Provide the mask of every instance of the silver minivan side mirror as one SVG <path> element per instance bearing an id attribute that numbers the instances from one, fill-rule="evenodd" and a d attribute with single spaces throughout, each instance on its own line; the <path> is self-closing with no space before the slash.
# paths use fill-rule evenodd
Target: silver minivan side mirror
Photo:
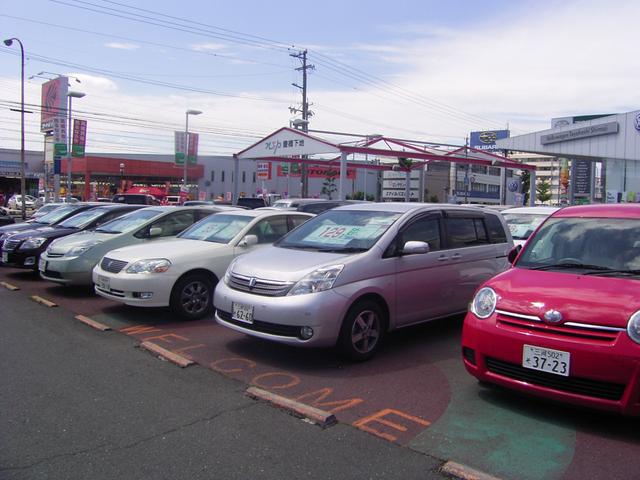
<path id="1" fill-rule="evenodd" d="M 401 253 L 404 255 L 421 254 L 428 253 L 430 250 L 429 244 L 427 242 L 417 241 L 407 241 L 404 245 Z"/>
<path id="2" fill-rule="evenodd" d="M 151 227 L 149 230 L 149 237 L 151 238 L 161 236 L 163 231 L 162 228 L 158 227 Z"/>
<path id="3" fill-rule="evenodd" d="M 258 237 L 255 235 L 249 234 L 244 237 L 238 244 L 238 246 L 243 247 L 249 247 L 257 244 L 258 242 Z"/>

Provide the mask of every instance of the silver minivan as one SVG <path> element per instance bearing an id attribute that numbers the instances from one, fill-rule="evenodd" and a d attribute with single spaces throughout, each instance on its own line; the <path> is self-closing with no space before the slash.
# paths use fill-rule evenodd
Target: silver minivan
<path id="1" fill-rule="evenodd" d="M 476 289 L 480 284 L 508 267 L 507 255 L 514 245 L 503 218 L 498 212 L 466 206 L 407 203 L 351 204 L 330 210 L 306 222 L 271 246 L 240 257 L 230 264 L 223 281 L 217 284 L 214 299 L 217 323 L 237 331 L 272 341 L 301 346 L 337 346 L 353 360 L 365 360 L 374 354 L 387 331 L 464 312 Z"/>

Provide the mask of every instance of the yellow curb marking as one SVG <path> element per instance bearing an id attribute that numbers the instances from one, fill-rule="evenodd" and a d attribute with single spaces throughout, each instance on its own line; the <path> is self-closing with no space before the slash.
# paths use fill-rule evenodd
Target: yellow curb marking
<path id="1" fill-rule="evenodd" d="M 12 291 L 20 290 L 20 287 L 17 286 L 3 281 L 4 282 L 0 282 L 0 285 L 9 290 Z"/>
<path id="2" fill-rule="evenodd" d="M 30 298 L 36 302 L 46 306 L 50 308 L 59 306 L 55 303 L 46 299 L 36 295 L 32 295 Z"/>

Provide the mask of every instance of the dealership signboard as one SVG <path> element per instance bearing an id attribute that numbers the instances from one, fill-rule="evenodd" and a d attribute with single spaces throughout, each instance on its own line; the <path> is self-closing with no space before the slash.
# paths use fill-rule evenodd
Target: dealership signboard
<path id="1" fill-rule="evenodd" d="M 257 173 L 256 175 L 258 179 L 263 180 L 270 180 L 271 178 L 271 163 L 269 162 L 258 162 L 256 166 Z"/>
<path id="2" fill-rule="evenodd" d="M 470 147 L 479 150 L 498 150 L 496 144 L 496 140 L 507 138 L 511 135 L 509 130 L 492 130 L 490 131 L 476 131 L 470 133 Z"/>
<path id="3" fill-rule="evenodd" d="M 68 77 L 60 76 L 55 79 L 48 81 L 42 85 L 41 100 L 41 132 L 48 132 L 54 129 L 53 123 L 55 118 L 66 118 L 67 112 Z"/>

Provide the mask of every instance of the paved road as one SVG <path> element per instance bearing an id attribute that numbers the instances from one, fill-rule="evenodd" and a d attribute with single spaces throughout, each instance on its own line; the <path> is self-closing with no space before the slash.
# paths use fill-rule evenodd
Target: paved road
<path id="1" fill-rule="evenodd" d="M 383 441 L 345 424 L 339 424 L 324 430 L 246 397 L 244 384 L 198 366 L 181 369 L 137 349 L 133 339 L 115 332 L 98 332 L 74 320 L 73 313 L 62 308 L 48 309 L 28 299 L 26 295 L 0 288 L 0 365 L 0 412 L 0 479 L 147 479 L 262 478 L 266 479 L 299 478 L 380 478 L 429 479 L 444 478 L 437 470 L 441 462 L 426 455 Z"/>
<path id="2" fill-rule="evenodd" d="M 149 340 L 166 348 L 190 357 L 216 377 L 221 374 L 244 385 L 255 384 L 273 392 L 334 412 L 342 424 L 349 424 L 374 436 L 432 457 L 457 461 L 506 479 L 531 480 L 582 480 L 608 478 L 637 478 L 640 470 L 640 421 L 541 401 L 498 389 L 481 387 L 465 371 L 460 358 L 460 318 L 454 318 L 398 332 L 388 337 L 388 343 L 372 361 L 360 364 L 342 362 L 331 350 L 301 350 L 255 340 L 216 325 L 210 318 L 195 322 L 179 322 L 166 310 L 129 308 L 92 295 L 90 290 L 62 288 L 15 269 L 0 268 L 0 278 L 23 287 L 14 295 L 38 294 L 54 300 L 69 310 L 91 316 L 136 341 Z"/>

